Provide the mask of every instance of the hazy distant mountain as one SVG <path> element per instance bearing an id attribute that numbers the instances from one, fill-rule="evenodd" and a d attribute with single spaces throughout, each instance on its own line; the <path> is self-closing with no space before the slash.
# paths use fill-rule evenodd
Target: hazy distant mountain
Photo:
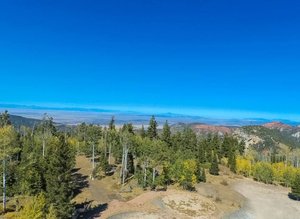
<path id="1" fill-rule="evenodd" d="M 138 126 L 143 124 L 147 125 L 152 114 L 139 112 L 103 109 L 70 107 L 48 107 L 7 104 L 0 104 L 0 111 L 8 110 L 10 114 L 16 115 L 28 118 L 32 118 L 38 120 L 42 118 L 44 113 L 46 113 L 53 118 L 55 122 L 62 124 L 69 125 L 78 124 L 83 122 L 87 123 L 104 125 L 108 124 L 113 115 L 117 124 L 132 123 Z M 200 115 L 199 116 L 179 114 L 169 113 L 153 113 L 155 116 L 159 124 L 162 125 L 167 119 L 170 124 L 184 123 L 189 124 L 193 123 L 217 126 L 236 126 L 259 125 L 272 122 L 272 120 L 261 118 L 251 118 L 239 119 L 231 118 L 233 119 L 210 118 L 204 117 Z M 299 125 L 299 123 L 292 121 L 278 119 L 277 121 L 290 125 Z"/>
<path id="2" fill-rule="evenodd" d="M 10 120 L 15 127 L 18 127 L 22 125 L 30 127 L 32 127 L 40 123 L 42 121 L 40 120 L 31 118 L 27 118 L 20 116 L 14 115 L 10 115 Z"/>

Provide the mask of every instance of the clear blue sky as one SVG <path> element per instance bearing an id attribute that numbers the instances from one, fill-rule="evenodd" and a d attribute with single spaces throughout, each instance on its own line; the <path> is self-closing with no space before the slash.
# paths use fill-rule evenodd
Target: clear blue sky
<path id="1" fill-rule="evenodd" d="M 232 111 L 263 112 L 279 115 L 280 114 L 300 114 L 300 2 L 285 0 L 280 1 L 202 0 L 193 1 L 143 0 L 76 1 L 52 0 L 35 1 L 27 0 L 1 0 L 0 5 L 0 73 L 1 79 L 0 94 L 0 102 L 43 105 L 112 106 L 121 106 L 125 108 L 161 108 L 171 111 L 194 111 L 198 109 L 208 109 Z"/>

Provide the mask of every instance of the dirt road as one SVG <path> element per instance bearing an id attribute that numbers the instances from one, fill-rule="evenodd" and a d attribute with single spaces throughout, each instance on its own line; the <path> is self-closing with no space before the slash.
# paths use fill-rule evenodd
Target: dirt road
<path id="1" fill-rule="evenodd" d="M 232 188 L 244 196 L 246 200 L 244 207 L 240 210 L 229 216 L 225 219 L 263 219 L 267 218 L 278 219 L 300 219 L 300 202 L 294 201 L 289 199 L 287 195 L 290 190 L 287 188 L 279 187 L 281 186 L 268 185 L 261 183 L 256 182 L 250 179 L 243 179 L 237 181 Z"/>

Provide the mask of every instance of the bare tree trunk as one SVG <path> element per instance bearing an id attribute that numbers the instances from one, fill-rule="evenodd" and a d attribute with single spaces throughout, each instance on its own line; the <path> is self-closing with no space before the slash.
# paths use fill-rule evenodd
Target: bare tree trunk
<path id="1" fill-rule="evenodd" d="M 93 142 L 92 149 L 92 168 L 94 171 L 95 167 L 95 145 Z"/>
<path id="2" fill-rule="evenodd" d="M 128 158 L 127 160 L 128 156 L 128 150 L 126 146 L 125 147 L 124 162 L 123 172 L 122 177 L 122 183 L 124 186 L 127 175 L 127 168 Z"/>
<path id="3" fill-rule="evenodd" d="M 6 209 L 6 165 L 5 158 L 4 156 L 3 163 L 3 210 L 5 213 Z"/>
<path id="4" fill-rule="evenodd" d="M 34 133 L 35 126 L 35 122 L 32 128 L 31 136 L 33 137 Z"/>
<path id="5" fill-rule="evenodd" d="M 122 176 L 123 172 L 124 160 L 125 152 L 124 151 L 124 147 L 123 145 L 122 159 L 121 167 L 120 174 L 120 179 L 122 185 Z"/>
<path id="6" fill-rule="evenodd" d="M 105 131 L 104 139 L 105 147 L 105 158 L 107 158 L 107 151 L 108 153 L 107 146 L 107 131 Z M 110 165 L 109 161 L 108 162 Z"/>
<path id="7" fill-rule="evenodd" d="M 146 187 L 147 173 L 147 161 L 145 161 L 144 166 L 144 187 Z"/>
<path id="8" fill-rule="evenodd" d="M 122 160 L 122 164 L 120 173 L 121 183 L 123 185 L 125 184 L 125 180 L 126 180 L 127 173 L 128 153 L 127 142 L 125 141 L 123 141 L 123 147 Z"/>
<path id="9" fill-rule="evenodd" d="M 111 142 L 109 145 L 109 151 L 108 164 L 111 165 Z"/>
<path id="10" fill-rule="evenodd" d="M 67 142 L 67 134 L 65 129 L 64 134 L 64 138 L 66 144 Z"/>
<path id="11" fill-rule="evenodd" d="M 79 144 L 79 140 L 77 140 L 77 155 L 79 155 L 79 151 L 80 145 Z"/>
<path id="12" fill-rule="evenodd" d="M 43 143 L 42 141 L 43 147 L 43 149 L 42 154 L 44 158 L 45 156 L 45 137 L 43 137 Z"/>
<path id="13" fill-rule="evenodd" d="M 155 180 L 156 170 L 157 169 L 153 168 L 152 177 L 152 182 L 154 186 Z"/>

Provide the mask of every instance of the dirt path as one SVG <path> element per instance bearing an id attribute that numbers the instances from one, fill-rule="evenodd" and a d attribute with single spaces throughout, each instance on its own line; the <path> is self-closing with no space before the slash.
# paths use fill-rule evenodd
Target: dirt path
<path id="1" fill-rule="evenodd" d="M 78 189 L 78 193 L 75 197 L 73 201 L 77 204 L 78 208 L 81 208 L 85 206 L 89 206 L 89 210 L 81 218 L 94 218 L 100 216 L 100 213 L 107 207 L 109 202 L 110 202 L 114 199 L 118 200 L 122 198 L 110 188 L 111 184 L 105 180 L 93 180 L 89 177 L 92 171 L 92 165 L 89 159 L 84 156 L 76 156 L 76 173 L 78 180 L 77 184 L 80 185 Z"/>
<path id="2" fill-rule="evenodd" d="M 125 202 L 118 201 L 114 201 L 110 203 L 107 210 L 101 214 L 102 218 L 116 219 L 135 218 L 159 219 L 168 218 L 173 218 L 190 219 L 194 218 L 201 219 L 212 219 L 216 218 L 216 207 L 212 200 L 203 196 L 202 196 L 195 192 L 191 192 L 175 190 L 170 189 L 164 192 L 160 192 L 148 191 L 129 201 Z"/>
<path id="3" fill-rule="evenodd" d="M 294 201 L 289 199 L 287 195 L 289 191 L 289 189 L 278 186 L 262 184 L 254 181 L 250 179 L 242 179 L 235 183 L 233 187 L 236 191 L 243 195 L 247 200 L 244 207 L 242 209 L 226 218 L 234 219 L 238 218 L 245 219 L 263 219 L 267 218 L 278 219 L 300 219 L 300 202 Z"/>

